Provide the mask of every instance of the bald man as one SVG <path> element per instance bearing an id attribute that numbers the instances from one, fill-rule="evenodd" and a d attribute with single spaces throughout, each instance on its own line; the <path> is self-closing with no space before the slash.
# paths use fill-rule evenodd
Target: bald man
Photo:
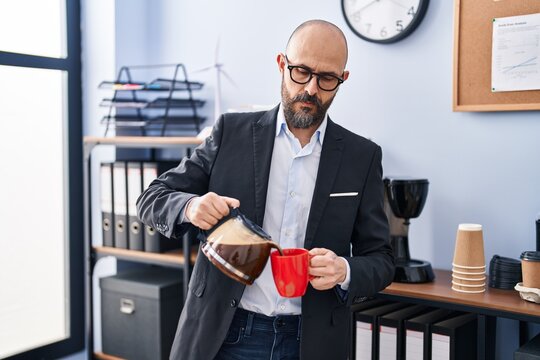
<path id="1" fill-rule="evenodd" d="M 383 208 L 382 156 L 380 147 L 334 123 L 327 112 L 340 86 L 349 76 L 346 66 L 348 53 L 346 40 L 340 28 L 326 21 L 314 20 L 301 24 L 290 37 L 285 52 L 277 54 L 277 64 L 281 79 L 281 103 L 271 111 L 222 115 L 215 125 L 211 136 L 176 168 L 169 171 L 154 181 L 138 200 L 138 213 L 143 222 L 163 232 L 166 237 L 178 238 L 192 226 L 206 231 L 228 214 L 230 207 L 238 207 L 250 219 L 256 222 L 284 248 L 307 248 L 311 255 L 309 272 L 313 277 L 304 296 L 296 298 L 281 298 L 273 283 L 270 261 L 253 285 L 246 286 L 229 278 L 209 262 L 200 249 L 189 285 L 189 291 L 169 358 L 177 360 L 192 359 L 289 359 L 348 359 L 351 336 L 349 307 L 378 292 L 391 282 L 394 270 L 392 252 L 388 242 L 388 225 Z"/>

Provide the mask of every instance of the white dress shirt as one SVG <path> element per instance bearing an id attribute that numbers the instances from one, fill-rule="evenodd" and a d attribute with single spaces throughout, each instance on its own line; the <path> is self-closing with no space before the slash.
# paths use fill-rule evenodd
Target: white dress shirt
<path id="1" fill-rule="evenodd" d="M 289 130 L 286 123 L 282 107 L 280 104 L 276 125 L 276 136 L 272 155 L 263 225 L 263 229 L 283 248 L 303 248 L 307 225 L 321 154 L 327 123 L 327 116 L 312 136 L 309 143 L 302 147 L 299 141 Z M 240 308 L 270 316 L 281 314 L 301 314 L 301 297 L 293 298 L 284 298 L 279 295 L 275 286 L 269 260 L 259 278 L 251 285 L 246 287 L 240 302 Z M 347 261 L 343 259 L 347 265 L 347 277 L 340 287 L 347 291 L 350 280 L 350 268 Z"/>

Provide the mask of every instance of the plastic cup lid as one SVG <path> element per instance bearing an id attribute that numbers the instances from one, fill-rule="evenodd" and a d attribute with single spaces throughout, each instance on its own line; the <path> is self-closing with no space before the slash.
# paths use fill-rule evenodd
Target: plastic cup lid
<path id="1" fill-rule="evenodd" d="M 524 260 L 533 261 L 540 261 L 540 251 L 526 251 L 521 254 L 520 258 Z"/>
<path id="2" fill-rule="evenodd" d="M 459 224 L 458 230 L 468 231 L 478 231 L 482 230 L 482 225 L 478 224 Z"/>

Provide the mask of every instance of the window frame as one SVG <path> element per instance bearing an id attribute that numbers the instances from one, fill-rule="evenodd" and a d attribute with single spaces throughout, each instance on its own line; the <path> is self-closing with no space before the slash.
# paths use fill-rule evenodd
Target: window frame
<path id="1" fill-rule="evenodd" d="M 63 58 L 54 58 L 0 51 L 0 65 L 14 66 L 65 71 L 67 75 L 67 139 L 66 143 L 67 147 L 68 189 L 67 193 L 69 197 L 68 208 L 69 220 L 68 246 L 69 282 L 67 283 L 70 303 L 69 316 L 70 335 L 67 339 L 20 353 L 6 358 L 11 360 L 28 359 L 57 359 L 81 351 L 85 349 L 85 305 L 84 288 L 85 284 L 84 269 L 84 208 L 83 202 L 82 105 L 81 55 L 80 0 L 65 0 L 66 12 L 66 24 L 67 56 Z"/>

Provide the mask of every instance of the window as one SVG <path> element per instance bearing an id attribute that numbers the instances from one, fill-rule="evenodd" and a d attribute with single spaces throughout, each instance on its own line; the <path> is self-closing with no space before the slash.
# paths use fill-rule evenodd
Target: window
<path id="1" fill-rule="evenodd" d="M 0 316 L 0 359 L 38 358 L 54 359 L 84 349 L 84 326 L 83 215 L 80 30 L 80 1 L 64 0 L 18 0 L 0 2 L 0 198 L 2 203 L 0 207 Z"/>
<path id="2" fill-rule="evenodd" d="M 16 1 L 3 1 L 0 6 L 0 49 L 8 52 L 58 58 L 66 58 L 66 17 L 65 0 L 18 0 Z"/>

